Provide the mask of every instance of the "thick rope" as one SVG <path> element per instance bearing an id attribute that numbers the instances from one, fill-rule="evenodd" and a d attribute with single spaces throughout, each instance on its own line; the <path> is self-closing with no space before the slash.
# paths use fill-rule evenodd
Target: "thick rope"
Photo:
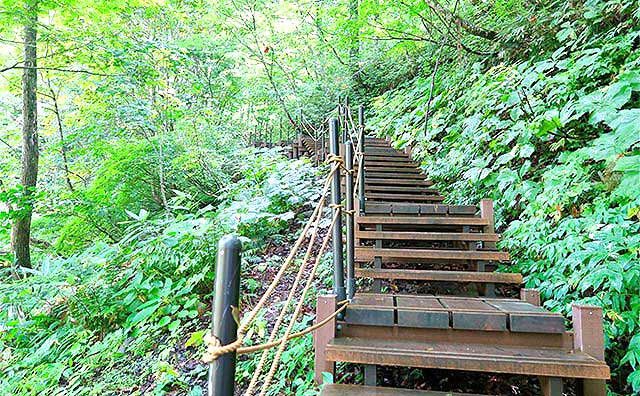
<path id="1" fill-rule="evenodd" d="M 340 216 L 340 210 L 336 210 L 330 227 L 324 238 L 316 258 L 315 262 L 307 279 L 307 281 L 290 322 L 286 330 L 275 356 L 270 369 L 264 381 L 260 395 L 261 396 L 265 396 L 269 386 L 278 367 L 288 338 L 299 315 L 304 305 L 305 299 L 309 291 L 314 279 L 325 249 L 331 237 L 331 232 L 335 226 L 337 220 Z"/>
<path id="2" fill-rule="evenodd" d="M 306 239 L 306 235 L 314 220 L 323 206 L 319 202 L 287 258 L 269 286 L 259 301 L 249 313 L 247 317 L 239 327 L 237 333 L 237 337 L 235 341 L 226 345 L 220 345 L 220 341 L 211 340 L 207 353 L 203 356 L 202 360 L 206 362 L 210 362 L 227 353 L 233 352 L 242 346 L 243 340 L 248 328 L 273 292 L 296 255 L 302 243 Z M 334 166 L 326 179 L 321 196 L 325 197 L 329 189 L 331 178 L 336 171 L 338 171 L 338 166 Z M 321 200 L 324 205 L 324 200 Z"/>
<path id="3" fill-rule="evenodd" d="M 304 257 L 301 263 L 296 277 L 292 285 L 288 294 L 287 299 L 283 306 L 269 337 L 267 342 L 270 343 L 276 339 L 278 332 L 288 310 L 290 304 L 301 280 L 305 269 L 313 248 L 320 221 L 322 217 L 320 212 L 314 221 L 314 228 Z M 268 356 L 268 350 L 265 350 L 262 355 L 249 384 L 245 394 L 250 395 L 258 380 Z M 325 197 L 323 196 L 320 201 L 319 205 L 324 206 Z"/>
<path id="4" fill-rule="evenodd" d="M 347 299 L 336 304 L 342 306 L 332 314 L 323 320 L 299 332 L 290 335 L 287 339 L 287 341 L 304 336 L 322 327 L 328 323 L 347 308 L 348 304 Z M 263 350 L 272 348 L 276 346 L 282 342 L 282 337 L 270 343 L 265 343 L 253 346 L 249 346 L 240 348 L 236 350 L 236 354 L 246 354 Z"/>
<path id="5" fill-rule="evenodd" d="M 272 342 L 276 337 L 281 324 L 284 320 L 286 313 L 293 298 L 304 273 L 308 260 L 311 254 L 321 217 L 319 213 L 314 226 L 311 240 L 309 242 L 307 251 L 301 264 L 297 275 L 291 288 L 286 301 L 274 326 L 269 337 L 268 342 Z M 268 356 L 268 350 L 265 350 L 262 355 L 246 391 L 244 395 L 251 395 L 253 392 Z M 339 169 L 341 158 L 336 156 L 334 156 L 327 159 L 327 161 L 333 164 L 332 170 L 327 180 L 328 181 Z M 324 205 L 326 194 L 321 197 L 319 205 Z"/>

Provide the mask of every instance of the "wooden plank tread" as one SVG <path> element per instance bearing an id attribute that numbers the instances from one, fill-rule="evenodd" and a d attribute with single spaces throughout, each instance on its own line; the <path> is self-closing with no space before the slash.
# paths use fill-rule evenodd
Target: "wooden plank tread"
<path id="1" fill-rule="evenodd" d="M 420 166 L 416 163 L 411 161 L 405 161 L 401 160 L 397 161 L 366 161 L 366 158 L 365 160 L 365 167 L 374 166 L 385 166 L 402 167 L 417 168 Z"/>
<path id="2" fill-rule="evenodd" d="M 345 321 L 352 325 L 383 326 L 393 326 L 418 328 L 467 330 L 524 333 L 563 334 L 565 330 L 564 318 L 559 313 L 554 313 L 524 301 L 491 298 L 469 297 L 386 295 L 367 293 L 361 293 L 355 295 L 346 311 Z"/>
<path id="3" fill-rule="evenodd" d="M 417 202 L 428 201 L 436 201 L 440 202 L 446 199 L 442 196 L 438 195 L 431 195 L 409 194 L 394 194 L 384 193 L 366 192 L 365 195 L 366 199 L 374 200 L 378 201 L 395 200 L 400 200 Z"/>
<path id="4" fill-rule="evenodd" d="M 355 276 L 359 278 L 390 279 L 415 280 L 447 282 L 491 283 L 512 284 L 518 284 L 522 283 L 522 274 L 513 273 L 480 272 L 468 271 L 449 271 L 398 269 L 387 269 L 365 268 L 355 267 Z"/>
<path id="5" fill-rule="evenodd" d="M 456 225 L 463 226 L 467 225 L 472 226 L 485 226 L 489 224 L 488 219 L 476 217 L 447 217 L 407 216 L 360 216 L 355 218 L 358 224 L 407 225 L 449 225 L 454 226 Z"/>
<path id="6" fill-rule="evenodd" d="M 365 184 L 365 191 L 379 191 L 395 193 L 404 193 L 409 192 L 413 193 L 430 194 L 437 194 L 439 193 L 438 189 L 428 187 L 424 186 L 395 186 L 381 185 L 377 185 Z"/>
<path id="7" fill-rule="evenodd" d="M 560 377 L 600 379 L 610 379 L 610 372 L 606 363 L 579 351 L 569 351 L 557 348 L 506 346 L 502 345 L 464 344 L 438 342 L 434 343 L 402 340 L 389 340 L 342 337 L 336 338 L 327 345 L 326 356 L 329 361 L 396 366 L 446 369 L 500 373 Z"/>
<path id="8" fill-rule="evenodd" d="M 375 179 L 384 178 L 390 178 L 396 180 L 409 180 L 407 179 L 416 180 L 423 180 L 427 177 L 423 174 L 417 173 L 403 173 L 400 178 L 400 175 L 391 174 L 383 172 L 367 171 L 365 178 L 371 177 Z M 367 179 L 364 181 L 368 182 Z"/>
<path id="9" fill-rule="evenodd" d="M 421 186 L 432 186 L 434 183 L 428 180 L 406 180 L 394 178 L 389 178 L 388 175 L 383 176 L 380 178 L 375 178 L 370 174 L 366 174 L 365 184 L 368 185 L 380 184 L 385 185 L 398 185 Z"/>
<path id="10" fill-rule="evenodd" d="M 365 386 L 357 385 L 333 384 L 328 384 L 323 386 L 319 394 L 321 396 L 482 396 L 477 394 L 459 393 L 418 390 L 405 389 L 399 388 Z"/>
<path id="11" fill-rule="evenodd" d="M 489 242 L 496 242 L 500 239 L 498 234 L 486 233 L 464 233 L 442 232 L 421 232 L 383 231 L 367 231 L 355 230 L 355 237 L 358 239 L 371 239 L 394 240 L 427 241 L 453 241 L 474 242 L 478 241 Z"/>
<path id="12" fill-rule="evenodd" d="M 366 213 L 377 214 L 409 214 L 414 215 L 418 214 L 423 215 L 442 215 L 467 216 L 475 216 L 478 210 L 476 206 L 452 205 L 446 205 L 439 203 L 435 204 L 415 203 L 398 202 L 386 203 L 377 203 L 370 201 L 365 206 Z"/>
<path id="13" fill-rule="evenodd" d="M 394 258 L 413 259 L 411 258 L 430 259 L 473 260 L 506 261 L 510 259 L 508 252 L 498 251 L 455 250 L 433 249 L 395 248 L 355 247 L 356 261 L 368 261 L 372 260 L 376 257 L 387 258 Z"/>

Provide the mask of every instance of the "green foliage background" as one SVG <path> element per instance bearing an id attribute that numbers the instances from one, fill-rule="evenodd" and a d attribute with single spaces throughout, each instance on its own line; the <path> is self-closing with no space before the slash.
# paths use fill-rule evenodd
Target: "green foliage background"
<path id="1" fill-rule="evenodd" d="M 539 1 L 520 0 L 383 2 L 378 0 L 266 1 L 39 1 L 39 88 L 40 176 L 35 200 L 26 202 L 19 182 L 21 35 L 24 1 L 4 0 L 0 10 L 0 320 L 0 393 L 16 395 L 154 393 L 201 394 L 205 370 L 197 360 L 213 282 L 215 243 L 222 234 L 234 231 L 246 237 L 246 265 L 276 265 L 257 260 L 266 243 L 286 243 L 308 204 L 317 198 L 316 170 L 304 162 L 288 162 L 278 150 L 249 150 L 247 142 L 259 132 L 262 139 L 293 138 L 300 111 L 315 126 L 324 123 L 339 96 L 348 95 L 352 103 L 366 103 L 368 130 L 391 138 L 398 147 L 412 146 L 414 154 L 451 203 L 476 203 L 485 196 L 495 199 L 498 224 L 516 265 L 507 269 L 525 273 L 527 286 L 540 288 L 547 307 L 569 316 L 572 302 L 599 304 L 605 311 L 608 362 L 613 369 L 612 394 L 640 392 L 640 150 L 640 8 L 635 0 Z M 312 394 L 310 337 L 292 343 L 272 394 Z M 34 206 L 33 237 L 34 270 L 14 269 L 9 252 L 9 224 L 28 205 Z M 454 12 L 477 29 L 468 30 L 432 8 L 434 3 Z M 242 289 L 248 301 L 260 288 L 260 280 L 245 278 Z M 251 359 L 241 361 L 238 378 L 243 384 L 256 363 Z M 265 318 L 251 331 L 265 333 Z"/>

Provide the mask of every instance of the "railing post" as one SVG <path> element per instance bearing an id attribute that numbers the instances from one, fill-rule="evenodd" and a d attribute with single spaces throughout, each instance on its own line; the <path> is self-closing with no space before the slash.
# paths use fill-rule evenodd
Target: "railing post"
<path id="1" fill-rule="evenodd" d="M 227 235 L 219 241 L 216 268 L 216 276 L 214 292 L 214 299 L 212 317 L 212 335 L 220 340 L 221 345 L 226 345 L 235 341 L 237 337 L 237 324 L 233 310 L 238 310 L 239 304 L 240 278 L 240 263 L 241 243 L 236 235 Z M 236 353 L 228 353 L 221 356 L 209 365 L 208 390 L 209 396 L 233 396 L 235 388 Z"/>
<path id="2" fill-rule="evenodd" d="M 345 97 L 345 104 L 343 107 L 343 120 L 342 118 L 340 127 L 342 128 L 342 142 L 345 143 L 349 140 L 348 129 L 348 123 L 349 111 L 348 107 L 346 103 L 348 103 L 348 97 Z"/>
<path id="3" fill-rule="evenodd" d="M 349 104 L 349 98 L 347 94 L 345 97 L 344 108 L 343 133 L 343 137 L 345 141 L 350 140 L 349 133 L 348 133 L 350 114 L 351 114 Z"/>
<path id="4" fill-rule="evenodd" d="M 346 299 L 346 294 L 344 282 L 344 269 L 343 254 L 342 231 L 342 221 L 341 216 L 339 216 L 333 229 L 332 239 L 333 255 L 334 283 L 334 292 L 337 296 L 339 302 Z M 330 140 L 330 151 L 333 156 L 339 156 L 339 131 L 338 120 L 331 117 L 329 126 Z M 340 171 L 338 170 L 333 175 L 331 193 L 331 203 L 334 205 L 340 205 L 341 201 L 340 180 Z"/>
<path id="5" fill-rule="evenodd" d="M 364 108 L 362 104 L 360 104 L 358 109 L 359 139 L 358 137 L 359 145 L 357 149 L 360 153 L 360 160 L 358 166 L 358 195 L 359 211 L 361 215 L 365 213 L 365 142 L 364 113 Z"/>
<path id="6" fill-rule="evenodd" d="M 346 287 L 347 299 L 351 300 L 354 296 L 355 290 L 354 262 L 355 258 L 354 211 L 354 188 L 353 165 L 353 144 L 350 140 L 345 143 L 345 149 L 346 187 L 345 192 L 346 224 L 346 263 L 347 267 L 346 276 Z"/>

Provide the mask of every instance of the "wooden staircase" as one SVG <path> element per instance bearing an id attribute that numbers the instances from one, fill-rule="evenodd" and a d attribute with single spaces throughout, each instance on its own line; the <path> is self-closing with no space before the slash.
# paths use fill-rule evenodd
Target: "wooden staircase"
<path id="1" fill-rule="evenodd" d="M 316 358 L 316 380 L 322 381 L 322 371 L 334 374 L 336 361 L 364 365 L 364 385 L 329 385 L 322 388 L 321 394 L 326 396 L 343 395 L 444 395 L 449 393 L 377 387 L 376 365 L 539 376 L 542 394 L 549 396 L 562 396 L 563 378 L 577 378 L 579 383 L 579 394 L 585 396 L 602 396 L 606 394 L 605 381 L 610 375 L 604 357 L 601 308 L 589 306 L 573 306 L 573 332 L 567 331 L 564 318 L 541 307 L 537 290 L 519 288 L 523 278 L 519 273 L 494 272 L 498 267 L 509 265 L 509 253 L 495 248 L 500 236 L 495 233 L 492 200 L 482 200 L 478 206 L 441 204 L 444 198 L 407 153 L 394 149 L 383 139 L 367 138 L 365 145 L 365 208 L 356 208 L 355 231 L 355 277 L 360 279 L 358 291 L 350 303 L 343 318 L 316 331 L 314 338 Z M 335 311 L 337 302 L 335 295 L 320 295 L 317 306 L 317 320 L 321 321 Z"/>

